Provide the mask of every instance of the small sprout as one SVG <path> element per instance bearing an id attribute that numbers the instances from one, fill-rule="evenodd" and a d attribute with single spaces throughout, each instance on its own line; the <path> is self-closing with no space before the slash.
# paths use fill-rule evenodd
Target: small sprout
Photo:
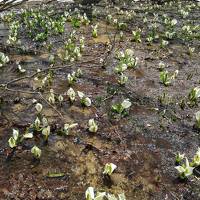
<path id="1" fill-rule="evenodd" d="M 146 41 L 147 41 L 149 45 L 151 45 L 154 39 L 151 35 L 148 35 L 146 39 Z"/>
<path id="2" fill-rule="evenodd" d="M 174 80 L 177 76 L 179 71 L 177 69 L 171 76 L 167 70 L 163 70 L 165 71 L 161 71 L 160 74 L 160 79 L 161 83 L 162 83 L 166 86 L 170 85 L 173 79 Z"/>
<path id="3" fill-rule="evenodd" d="M 13 129 L 13 137 L 16 141 L 19 137 L 19 131 L 15 129 Z"/>
<path id="4" fill-rule="evenodd" d="M 64 126 L 63 131 L 65 135 L 69 135 L 70 130 L 76 127 L 77 125 L 78 127 L 78 123 L 74 123 L 72 124 L 64 124 Z"/>
<path id="5" fill-rule="evenodd" d="M 20 73 L 25 73 L 27 71 L 20 66 L 22 65 L 18 65 L 18 68 L 17 68 Z"/>
<path id="6" fill-rule="evenodd" d="M 134 42 L 138 42 L 141 43 L 141 30 L 139 27 L 136 31 L 132 31 L 132 39 Z"/>
<path id="7" fill-rule="evenodd" d="M 182 179 L 183 179 L 187 178 L 193 174 L 193 171 L 194 167 L 191 167 L 187 158 L 184 159 L 186 160 L 185 165 L 184 163 L 181 167 L 180 165 L 175 167 L 175 169 L 177 169 L 179 173 L 179 177 Z"/>
<path id="8" fill-rule="evenodd" d="M 143 20 L 144 23 L 147 23 L 148 19 L 147 21 L 147 17 L 144 17 Z"/>
<path id="9" fill-rule="evenodd" d="M 162 39 L 161 42 L 161 48 L 164 48 L 170 43 L 166 40 Z"/>
<path id="10" fill-rule="evenodd" d="M 106 174 L 110 176 L 117 167 L 115 164 L 111 163 L 106 163 L 105 167 L 104 168 L 103 174 Z"/>
<path id="11" fill-rule="evenodd" d="M 197 104 L 197 101 L 200 96 L 200 88 L 198 87 L 194 87 L 196 88 L 193 88 L 190 92 L 188 96 L 189 102 L 190 105 L 193 106 Z"/>
<path id="12" fill-rule="evenodd" d="M 101 65 L 102 64 L 104 63 L 104 59 L 102 58 L 101 57 L 99 61 Z"/>
<path id="13" fill-rule="evenodd" d="M 199 111 L 195 113 L 196 125 L 197 128 L 200 129 L 200 111 Z"/>
<path id="14" fill-rule="evenodd" d="M 59 95 L 58 98 L 59 102 L 62 103 L 64 99 L 62 95 Z"/>
<path id="15" fill-rule="evenodd" d="M 83 73 L 81 69 L 79 68 L 78 68 L 75 74 L 76 77 L 79 78 L 83 75 Z"/>
<path id="16" fill-rule="evenodd" d="M 77 80 L 76 73 L 74 72 L 71 73 L 73 74 L 68 74 L 67 78 L 69 85 L 70 85 L 74 84 Z"/>
<path id="17" fill-rule="evenodd" d="M 0 53 L 0 68 L 4 66 L 5 64 L 9 62 L 9 57 L 7 56 L 5 56 L 5 54 L 1 52 Z"/>
<path id="18" fill-rule="evenodd" d="M 85 38 L 82 36 L 79 41 L 80 41 L 80 50 L 82 53 L 85 47 Z"/>
<path id="19" fill-rule="evenodd" d="M 72 73 L 67 75 L 67 78 L 69 85 L 73 85 L 77 80 L 77 78 L 80 78 L 83 74 L 82 70 L 79 68 L 78 68 L 76 72 L 73 71 Z"/>
<path id="20" fill-rule="evenodd" d="M 120 73 L 120 69 L 121 71 L 121 72 L 125 70 L 127 68 L 125 67 L 130 68 L 134 68 L 136 67 L 138 62 L 138 58 L 136 57 L 134 57 L 134 51 L 131 49 L 126 49 L 125 52 L 121 51 L 117 53 L 116 57 L 118 58 L 120 62 L 118 67 L 114 70 L 116 70 L 116 72 Z"/>
<path id="21" fill-rule="evenodd" d="M 53 89 L 51 89 L 50 92 L 48 99 L 49 103 L 54 104 L 55 104 L 55 97 Z"/>
<path id="22" fill-rule="evenodd" d="M 165 33 L 165 37 L 169 39 L 172 39 L 176 33 L 175 32 L 171 32 L 167 31 Z"/>
<path id="23" fill-rule="evenodd" d="M 94 119 L 90 119 L 88 122 L 89 130 L 90 132 L 95 133 L 97 132 L 98 128 L 98 127 Z"/>
<path id="24" fill-rule="evenodd" d="M 118 113 L 119 114 L 124 114 L 122 113 L 126 114 L 126 110 L 133 104 L 128 100 L 130 99 L 125 99 L 122 103 L 116 104 L 112 106 L 112 109 L 113 111 Z"/>
<path id="25" fill-rule="evenodd" d="M 108 192 L 107 197 L 107 199 L 110 200 L 118 200 L 114 194 L 109 194 Z"/>
<path id="26" fill-rule="evenodd" d="M 69 96 L 70 102 L 74 102 L 75 100 L 76 95 L 75 91 L 71 88 L 69 88 L 69 91 L 68 89 L 67 94 L 68 98 Z"/>
<path id="27" fill-rule="evenodd" d="M 48 126 L 48 122 L 47 118 L 43 117 L 42 120 L 43 127 L 47 127 Z"/>
<path id="28" fill-rule="evenodd" d="M 127 24 L 122 22 L 118 22 L 117 25 L 118 30 L 126 30 L 127 26 Z"/>
<path id="29" fill-rule="evenodd" d="M 83 106 L 87 106 L 87 107 L 91 106 L 91 102 L 90 98 L 86 97 L 84 93 L 79 91 L 78 90 L 78 95 L 81 101 L 81 103 Z"/>
<path id="30" fill-rule="evenodd" d="M 94 200 L 104 200 L 104 197 L 106 197 L 106 192 L 97 192 L 96 196 Z"/>
<path id="31" fill-rule="evenodd" d="M 171 79 L 173 80 L 177 78 L 179 71 L 180 70 L 174 70 L 176 71 L 172 74 Z"/>
<path id="32" fill-rule="evenodd" d="M 29 139 L 33 138 L 33 133 L 26 133 L 22 136 L 24 137 L 22 138 Z"/>
<path id="33" fill-rule="evenodd" d="M 42 133 L 44 136 L 45 141 L 48 141 L 48 138 L 50 134 L 50 126 L 46 126 L 48 127 L 43 128 Z"/>
<path id="34" fill-rule="evenodd" d="M 98 29 L 97 31 L 98 27 L 98 24 L 94 25 L 96 26 L 92 26 L 92 37 L 97 38 L 98 36 Z"/>
<path id="35" fill-rule="evenodd" d="M 94 200 L 95 196 L 94 192 L 94 188 L 92 187 L 88 187 L 85 193 L 85 196 L 86 200 Z"/>
<path id="36" fill-rule="evenodd" d="M 159 69 L 162 70 L 164 69 L 166 65 L 165 64 L 165 63 L 161 61 L 160 63 L 159 61 Z"/>
<path id="37" fill-rule="evenodd" d="M 177 20 L 176 19 L 172 19 L 170 23 L 171 26 L 175 26 L 177 24 Z"/>
<path id="38" fill-rule="evenodd" d="M 124 39 L 124 35 L 123 31 L 120 31 L 119 36 L 120 36 L 120 40 L 123 40 Z"/>
<path id="39" fill-rule="evenodd" d="M 125 193 L 118 194 L 118 198 L 116 198 L 116 196 L 112 194 L 104 192 L 99 192 L 97 191 L 95 196 L 94 188 L 92 187 L 88 187 L 85 193 L 85 196 L 86 200 L 105 200 L 103 199 L 110 200 L 126 200 L 126 198 L 124 194 Z"/>
<path id="40" fill-rule="evenodd" d="M 38 103 L 37 103 L 35 107 L 38 113 L 41 113 L 43 107 L 42 104 Z"/>
<path id="41" fill-rule="evenodd" d="M 17 146 L 17 144 L 14 138 L 12 137 L 10 137 L 8 141 L 10 148 L 13 148 Z"/>
<path id="42" fill-rule="evenodd" d="M 85 97 L 83 101 L 81 100 L 83 105 L 87 106 L 87 107 L 91 106 L 91 102 L 90 98 L 86 97 L 86 99 Z"/>
<path id="43" fill-rule="evenodd" d="M 134 56 L 134 51 L 131 49 L 126 49 L 125 52 L 125 57 L 129 57 Z"/>
<path id="44" fill-rule="evenodd" d="M 87 16 L 85 12 L 82 19 L 82 24 L 85 25 L 89 25 L 90 21 Z"/>
<path id="45" fill-rule="evenodd" d="M 158 98 L 159 102 L 163 105 L 168 105 L 173 102 L 172 101 L 171 95 L 170 97 L 167 93 L 163 92 Z"/>
<path id="46" fill-rule="evenodd" d="M 116 196 L 113 194 L 107 193 L 106 198 L 109 200 L 126 200 L 126 198 L 124 194 L 124 193 L 116 195 L 119 197 L 117 199 Z"/>
<path id="47" fill-rule="evenodd" d="M 192 163 L 192 166 L 196 167 L 200 166 L 200 148 L 198 148 L 198 150 L 194 156 Z"/>
<path id="48" fill-rule="evenodd" d="M 123 193 L 119 194 L 118 195 L 119 200 L 126 200 L 125 194 Z"/>
<path id="49" fill-rule="evenodd" d="M 51 64 L 55 64 L 55 56 L 54 55 L 50 55 L 49 58 L 50 65 Z"/>
<path id="50" fill-rule="evenodd" d="M 15 129 L 13 129 L 13 136 L 9 138 L 8 142 L 11 149 L 12 148 L 13 148 L 17 146 L 19 141 L 19 131 Z"/>
<path id="51" fill-rule="evenodd" d="M 128 80 L 128 77 L 126 76 L 122 73 L 121 74 L 119 77 L 118 82 L 120 85 L 125 85 Z"/>
<path id="52" fill-rule="evenodd" d="M 31 150 L 31 152 L 36 159 L 40 159 L 41 155 L 41 148 L 40 150 L 37 146 L 33 146 Z"/>
<path id="53" fill-rule="evenodd" d="M 39 118 L 37 117 L 34 123 L 34 126 L 37 131 L 40 129 L 40 125 L 41 123 Z"/>
<path id="54" fill-rule="evenodd" d="M 192 27 L 188 25 L 184 25 L 182 28 L 182 31 L 187 32 L 185 33 L 191 34 L 192 33 L 191 28 Z"/>
<path id="55" fill-rule="evenodd" d="M 195 48 L 196 47 L 189 47 L 188 50 L 189 55 L 191 56 L 192 54 L 193 52 L 194 54 Z"/>
<path id="56" fill-rule="evenodd" d="M 106 17 L 107 20 L 107 23 L 110 24 L 111 23 L 113 18 L 112 15 L 108 14 L 110 15 L 107 15 L 107 19 Z"/>
<path id="57" fill-rule="evenodd" d="M 176 156 L 176 163 L 179 163 L 184 159 L 185 155 L 186 154 L 182 154 L 178 153 Z"/>
<path id="58" fill-rule="evenodd" d="M 127 109 L 133 104 L 128 100 L 130 99 L 126 99 L 122 102 L 121 106 L 125 109 Z"/>
<path id="59" fill-rule="evenodd" d="M 186 18 L 189 14 L 189 12 L 184 10 L 185 9 L 182 9 L 179 11 L 183 18 Z"/>
<path id="60" fill-rule="evenodd" d="M 128 68 L 126 64 L 124 63 L 119 63 L 115 68 L 115 72 L 118 73 L 122 73 L 123 72 Z"/>

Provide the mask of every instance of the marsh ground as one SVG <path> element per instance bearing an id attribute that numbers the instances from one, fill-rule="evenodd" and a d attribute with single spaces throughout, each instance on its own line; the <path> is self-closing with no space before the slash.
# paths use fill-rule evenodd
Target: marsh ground
<path id="1" fill-rule="evenodd" d="M 33 78 L 29 78 L 38 68 L 42 70 L 49 67 L 49 52 L 40 44 L 33 42 L 21 32 L 21 40 L 26 50 L 5 44 L 9 33 L 7 25 L 1 20 L 0 25 L 0 50 L 10 57 L 10 63 L 0 69 L 0 84 L 5 84 L 18 78 L 18 80 L 9 84 L 9 89 L 0 88 L 1 103 L 0 108 L 0 199 L 64 199 L 77 200 L 84 199 L 84 193 L 89 185 L 99 190 L 106 191 L 116 194 L 124 192 L 128 200 L 140 200 L 151 199 L 155 200 L 168 199 L 182 199 L 195 200 L 200 199 L 199 184 L 198 178 L 193 177 L 181 182 L 177 177 L 177 172 L 175 168 L 175 156 L 177 152 L 185 153 L 190 160 L 199 146 L 199 132 L 194 129 L 194 113 L 199 110 L 198 106 L 190 107 L 186 104 L 184 110 L 180 106 L 180 102 L 187 102 L 187 96 L 191 89 L 199 85 L 200 43 L 198 36 L 191 39 L 184 39 L 180 36 L 170 40 L 166 48 L 160 48 L 160 39 L 155 40 L 150 46 L 145 39 L 149 31 L 148 25 L 143 22 L 144 15 L 148 17 L 149 23 L 154 21 L 156 12 L 158 16 L 158 32 L 163 38 L 164 28 L 160 21 L 164 13 L 178 21 L 176 28 L 177 34 L 185 23 L 199 26 L 200 6 L 192 6 L 189 16 L 182 18 L 180 14 L 178 5 L 186 6 L 192 4 L 191 2 L 167 4 L 159 7 L 155 6 L 149 10 L 151 4 L 138 2 L 127 6 L 119 5 L 123 11 L 130 10 L 134 11 L 134 16 L 128 20 L 114 7 L 108 8 L 110 14 L 127 23 L 128 27 L 124 31 L 124 38 L 120 40 L 116 27 L 106 24 L 106 17 L 105 6 L 96 6 L 98 13 L 91 23 L 99 23 L 98 38 L 91 38 L 91 26 L 83 26 L 76 28 L 78 36 L 83 35 L 85 39 L 85 49 L 80 60 L 72 63 L 64 63 L 59 60 L 53 65 L 60 68 L 54 70 L 54 77 L 52 85 L 41 91 L 42 96 L 37 91 Z M 19 129 L 22 133 L 35 119 L 36 114 L 33 98 L 42 103 L 44 107 L 43 114 L 47 117 L 52 129 L 48 145 L 44 145 L 39 137 L 29 141 L 18 148 L 10 161 L 6 163 L 6 158 L 10 151 L 7 141 L 12 134 L 12 128 Z M 114 70 L 117 62 L 115 55 L 116 50 L 129 49 L 133 49 L 139 60 L 137 67 L 126 72 L 129 79 L 125 86 L 119 86 Z M 78 101 L 71 105 L 64 94 L 69 88 L 67 80 L 67 74 L 78 68 L 82 69 L 83 75 L 72 88 L 76 91 L 82 91 L 92 99 L 92 107 L 83 109 Z M 111 116 L 110 111 L 113 104 L 127 98 L 131 100 L 132 104 L 128 116 L 121 118 Z M 173 72 L 179 69 L 179 74 L 170 86 L 166 87 L 160 83 L 159 76 L 160 72 L 159 65 L 160 61 L 165 63 L 168 71 Z M 55 55 L 62 50 L 63 42 L 74 28 L 71 23 L 66 23 L 64 35 L 49 38 L 53 44 L 52 51 Z M 61 106 L 57 104 L 50 106 L 44 99 L 51 87 L 58 94 L 63 94 L 64 100 Z M 64 123 L 77 122 L 79 126 L 66 137 L 57 135 L 57 131 Z M 117 166 L 117 170 L 112 174 L 111 180 L 107 180 L 101 175 L 106 162 L 114 162 Z M 30 150 L 34 143 L 42 149 L 42 156 L 39 164 L 34 163 Z M 87 131 L 87 123 L 90 118 L 95 118 L 99 125 L 98 133 L 92 134 Z M 131 31 L 137 27 L 142 29 L 142 43 L 131 41 L 132 35 Z M 64 173 L 64 177 L 54 178 L 47 178 L 48 172 Z M 26 70 L 25 74 L 20 74 L 17 70 L 17 62 Z M 55 3 L 53 7 L 63 13 L 63 4 Z M 158 101 L 165 92 L 169 98 L 165 103 Z M 188 55 L 188 46 L 195 47 L 194 53 Z M 100 58 L 107 60 L 104 69 L 100 62 Z M 91 15 L 90 9 L 86 8 L 87 14 Z M 110 52 L 107 50 L 111 45 Z"/>

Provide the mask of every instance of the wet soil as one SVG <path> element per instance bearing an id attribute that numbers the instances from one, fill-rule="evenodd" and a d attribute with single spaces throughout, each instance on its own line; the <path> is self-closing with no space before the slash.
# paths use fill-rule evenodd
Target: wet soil
<path id="1" fill-rule="evenodd" d="M 67 67 L 68 63 L 64 64 L 60 62 L 54 65 L 62 67 L 55 71 L 53 85 L 47 89 L 53 88 L 56 93 L 64 95 L 69 88 L 67 81 L 67 74 L 79 68 L 83 70 L 83 75 L 73 87 L 75 91 L 82 91 L 92 99 L 93 106 L 89 108 L 83 108 L 78 101 L 71 105 L 65 96 L 62 106 L 56 104 L 56 108 L 62 114 L 63 118 L 50 106 L 42 100 L 38 94 L 33 92 L 33 78 L 20 80 L 10 85 L 11 91 L 0 89 L 0 199 L 24 199 L 28 200 L 37 199 L 59 199 L 80 200 L 84 199 L 84 193 L 88 186 L 92 186 L 100 191 L 106 191 L 116 194 L 124 192 L 128 200 L 144 200 L 149 199 L 156 200 L 167 199 L 171 200 L 180 199 L 196 200 L 200 199 L 199 186 L 199 180 L 194 177 L 184 182 L 177 180 L 177 173 L 174 168 L 175 156 L 177 152 L 185 153 L 191 159 L 199 146 L 199 132 L 194 129 L 194 113 L 200 108 L 196 107 L 191 108 L 186 106 L 184 110 L 180 108 L 179 103 L 181 99 L 186 99 L 190 90 L 199 85 L 200 42 L 197 38 L 191 41 L 171 40 L 167 49 L 161 49 L 158 43 L 153 43 L 150 47 L 145 40 L 146 26 L 142 22 L 142 16 L 145 8 L 138 3 L 131 7 L 136 13 L 136 17 L 128 22 L 130 30 L 138 25 L 145 29 L 142 38 L 142 43 L 135 43 L 131 41 L 131 34 L 129 30 L 124 31 L 125 39 L 121 40 L 117 37 L 114 50 L 132 48 L 139 59 L 138 67 L 128 71 L 129 82 L 123 87 L 118 85 L 114 69 L 117 62 L 114 53 L 110 54 L 104 69 L 99 58 L 105 58 L 109 43 L 113 44 L 109 37 L 114 38 L 116 29 L 105 22 L 103 14 L 103 7 L 99 7 L 99 18 L 95 19 L 99 24 L 99 37 L 94 40 L 91 36 L 91 26 L 77 28 L 78 35 L 83 35 L 86 39 L 86 48 L 80 60 Z M 22 37 L 23 44 L 29 49 L 29 53 L 22 53 L 15 48 L 6 45 L 8 30 L 6 24 L 0 22 L 0 50 L 8 55 L 11 61 L 6 67 L 0 69 L 0 85 L 17 78 L 30 75 L 36 72 L 37 68 L 44 69 L 49 67 L 48 53 L 42 46 L 38 50 L 33 42 Z M 35 105 L 31 102 L 34 98 L 43 104 L 44 108 L 43 114 L 47 117 L 54 130 L 50 136 L 48 145 L 44 145 L 39 139 L 28 141 L 24 146 L 19 147 L 10 161 L 6 161 L 6 157 L 10 150 L 7 142 L 12 133 L 12 128 L 20 129 L 21 134 L 36 119 Z M 179 70 L 178 78 L 167 88 L 160 83 L 158 65 L 160 61 L 165 62 L 169 71 Z M 111 106 L 115 103 L 127 98 L 131 99 L 132 104 L 129 115 L 123 118 L 113 118 L 110 114 Z M 78 127 L 71 132 L 69 136 L 60 136 L 56 133 L 57 128 L 68 122 L 78 122 Z M 108 161 L 117 164 L 117 170 L 111 176 L 108 182 L 102 174 L 103 168 Z M 174 6 L 163 6 L 156 10 L 160 15 L 164 12 L 177 19 L 181 18 L 177 13 L 178 8 Z M 43 150 L 40 163 L 34 162 L 30 150 L 35 143 Z M 92 134 L 87 131 L 87 123 L 90 118 L 95 118 L 100 128 L 97 133 Z M 199 25 L 200 11 L 199 7 L 194 7 L 188 19 Z M 171 100 L 169 104 L 163 105 L 159 102 L 159 98 L 164 92 L 168 94 Z M 19 74 L 16 69 L 16 61 L 26 69 L 26 75 Z M 53 51 L 57 52 L 61 47 L 59 43 L 60 38 L 55 38 Z M 64 173 L 64 176 L 56 178 L 49 178 L 47 173 Z M 195 47 L 195 51 L 192 55 L 188 55 L 188 45 Z M 68 33 L 73 27 L 67 24 Z M 184 19 L 180 19 L 179 23 L 183 23 Z M 150 12 L 149 17 L 153 18 Z"/>

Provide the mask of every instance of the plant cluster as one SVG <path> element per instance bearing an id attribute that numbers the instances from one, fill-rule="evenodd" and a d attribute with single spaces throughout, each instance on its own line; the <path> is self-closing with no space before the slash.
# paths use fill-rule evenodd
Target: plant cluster
<path id="1" fill-rule="evenodd" d="M 193 174 L 193 170 L 198 167 L 200 166 L 200 148 L 198 148 L 198 150 L 194 156 L 192 160 L 192 162 L 189 162 L 187 157 L 185 157 L 185 154 L 180 154 L 179 152 L 176 156 L 176 163 L 179 165 L 175 167 L 177 170 L 179 174 L 179 176 L 181 179 L 185 179 L 192 175 Z M 185 158 L 185 163 L 181 164 L 181 163 L 184 158 Z"/>
<path id="2" fill-rule="evenodd" d="M 197 105 L 198 101 L 198 99 L 200 96 L 200 88 L 199 87 L 195 87 L 194 89 L 193 87 L 189 93 L 188 98 L 189 102 L 187 103 L 191 106 Z"/>
<path id="3" fill-rule="evenodd" d="M 112 111 L 116 113 L 121 115 L 122 116 L 126 116 L 128 114 L 128 110 L 131 106 L 132 104 L 129 99 L 124 99 L 122 103 L 119 103 L 112 105 Z"/>
<path id="4" fill-rule="evenodd" d="M 8 37 L 7 44 L 12 45 L 20 44 L 21 42 L 19 39 L 19 32 L 20 26 L 20 22 L 16 20 L 16 21 L 11 22 L 9 26 L 10 30 L 9 28 L 9 33 Z"/>
<path id="5" fill-rule="evenodd" d="M 161 84 L 162 82 L 165 86 L 169 86 L 171 84 L 172 80 L 174 80 L 177 76 L 179 71 L 177 69 L 171 76 L 167 70 L 164 70 L 160 72 L 160 78 Z"/>
<path id="6" fill-rule="evenodd" d="M 95 192 L 93 187 L 88 187 L 85 193 L 85 196 L 86 200 L 105 200 L 103 199 L 108 200 L 126 200 L 126 198 L 124 194 L 124 193 L 116 195 L 119 197 L 117 197 L 113 194 L 108 193 L 104 192 Z"/>
<path id="7" fill-rule="evenodd" d="M 124 84 L 128 81 L 128 77 L 124 74 L 125 70 L 129 69 L 134 68 L 136 67 L 138 62 L 138 58 L 136 57 L 134 57 L 134 53 L 133 50 L 129 49 L 124 50 L 126 51 L 121 51 L 116 54 L 116 56 L 119 61 L 117 65 L 114 70 L 116 71 L 114 72 L 118 74 L 118 83 L 121 85 L 126 85 Z"/>
<path id="8" fill-rule="evenodd" d="M 9 62 L 9 57 L 7 56 L 2 52 L 0 52 L 0 69 L 2 67 Z"/>
<path id="9" fill-rule="evenodd" d="M 67 75 L 67 78 L 69 85 L 73 85 L 77 80 L 79 78 L 83 75 L 83 73 L 81 69 L 79 68 L 78 67 L 77 71 L 73 71 L 72 73 Z"/>
<path id="10" fill-rule="evenodd" d="M 106 174 L 110 176 L 114 171 L 117 167 L 115 164 L 111 163 L 106 163 L 105 167 L 104 168 L 103 174 Z"/>
<path id="11" fill-rule="evenodd" d="M 64 14 L 68 22 L 71 22 L 74 28 L 80 28 L 81 25 L 89 25 L 90 23 L 90 21 L 87 16 L 85 12 L 83 15 L 81 15 L 79 10 L 76 8 L 74 11 L 74 13 L 66 12 L 64 13 L 66 14 Z"/>
<path id="12" fill-rule="evenodd" d="M 75 28 L 80 27 L 80 24 L 87 25 L 91 22 L 90 21 L 87 17 L 85 13 L 82 16 L 79 12 L 75 12 L 75 14 L 70 15 L 70 13 L 66 11 L 63 15 L 61 15 L 53 14 L 53 10 L 45 7 L 46 8 L 25 9 L 21 9 L 21 12 L 17 14 L 14 13 L 3 16 L 3 20 L 9 24 L 10 30 L 9 37 L 7 42 L 8 44 L 12 44 L 21 43 L 18 39 L 20 32 L 26 33 L 28 37 L 37 42 L 43 42 L 47 40 L 50 36 L 55 35 L 63 34 L 65 30 L 65 28 L 66 22 L 70 22 Z"/>
<path id="13" fill-rule="evenodd" d="M 27 10 L 22 10 L 21 15 L 21 21 L 23 22 L 22 27 L 23 25 L 24 30 L 26 30 L 29 37 L 35 41 L 39 41 L 41 42 L 47 40 L 50 35 L 56 34 L 60 34 L 64 32 L 66 17 L 63 15 L 58 16 L 54 17 L 51 14 L 50 15 L 51 11 L 38 9 L 25 9 Z"/>
<path id="14" fill-rule="evenodd" d="M 72 61 L 79 60 L 81 57 L 81 53 L 84 49 L 85 44 L 84 39 L 84 37 L 82 37 L 79 39 L 79 43 L 78 45 L 77 38 L 77 34 L 75 30 L 71 32 L 68 39 L 65 43 L 64 46 L 63 51 L 58 54 L 58 57 L 62 60 L 66 62 L 67 61 L 74 62 Z"/>

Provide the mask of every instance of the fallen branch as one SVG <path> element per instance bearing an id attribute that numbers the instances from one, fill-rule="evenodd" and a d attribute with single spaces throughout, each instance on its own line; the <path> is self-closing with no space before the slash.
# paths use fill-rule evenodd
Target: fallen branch
<path id="1" fill-rule="evenodd" d="M 3 0 L 0 4 L 0 12 L 2 12 L 8 10 L 13 7 L 20 5 L 25 2 L 29 0 L 21 0 L 21 2 L 19 2 L 16 0 Z"/>

